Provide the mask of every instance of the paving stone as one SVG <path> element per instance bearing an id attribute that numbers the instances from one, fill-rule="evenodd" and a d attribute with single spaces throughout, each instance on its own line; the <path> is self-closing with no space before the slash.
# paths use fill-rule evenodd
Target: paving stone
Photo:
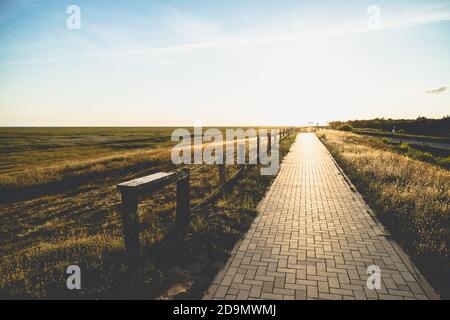
<path id="1" fill-rule="evenodd" d="M 258 208 L 259 213 L 242 241 L 237 243 L 228 262 L 213 281 L 203 299 L 358 299 L 434 299 L 439 298 L 402 249 L 391 239 L 384 236 L 386 232 L 383 226 L 372 217 L 371 210 L 360 195 L 344 176 L 332 157 L 317 137 L 313 134 L 299 134 L 295 143 L 281 165 L 278 174 Z M 367 268 L 371 265 L 377 265 L 381 270 L 382 290 L 370 290 L 367 286 L 368 273 Z"/>

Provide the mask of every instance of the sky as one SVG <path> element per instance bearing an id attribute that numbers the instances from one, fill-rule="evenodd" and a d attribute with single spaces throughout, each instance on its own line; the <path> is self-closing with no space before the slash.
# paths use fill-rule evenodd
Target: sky
<path id="1" fill-rule="evenodd" d="M 206 126 L 301 125 L 311 122 L 324 124 L 328 121 L 380 117 L 391 118 L 442 117 L 450 114 L 450 1 L 432 0 L 347 1 L 241 0 L 214 1 L 144 0 L 113 1 L 99 0 L 0 0 L 0 126 L 189 126 L 200 123 Z M 80 11 L 79 17 L 67 8 L 75 4 Z M 73 28 L 73 21 L 80 22 L 79 28 Z"/>

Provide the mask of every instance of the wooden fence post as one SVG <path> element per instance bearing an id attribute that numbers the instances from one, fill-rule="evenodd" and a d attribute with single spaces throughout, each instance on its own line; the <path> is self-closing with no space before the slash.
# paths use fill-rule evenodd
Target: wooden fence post
<path id="1" fill-rule="evenodd" d="M 218 165 L 219 173 L 219 184 L 222 185 L 226 182 L 226 177 L 225 164 L 223 163 Z"/>
<path id="2" fill-rule="evenodd" d="M 122 203 L 122 212 L 123 230 L 126 253 L 127 262 L 131 269 L 135 269 L 138 264 L 140 247 L 139 238 L 139 232 L 138 201 L 138 197 L 136 193 L 132 191 L 121 191 Z"/>
<path id="3" fill-rule="evenodd" d="M 272 145 L 271 130 L 269 130 L 268 133 L 267 148 L 268 146 L 268 153 L 270 152 L 271 154 Z"/>
<path id="4" fill-rule="evenodd" d="M 241 164 L 241 170 L 242 168 L 245 172 L 247 160 L 247 153 L 248 155 L 248 160 L 250 160 L 250 151 L 249 153 L 250 145 L 250 137 L 248 136 L 244 136 L 244 163 Z"/>
<path id="5" fill-rule="evenodd" d="M 259 164 L 260 160 L 260 139 L 259 130 L 257 130 L 257 147 L 256 154 L 257 152 L 256 157 L 256 164 Z"/>
<path id="6" fill-rule="evenodd" d="M 184 168 L 180 174 L 177 180 L 177 193 L 176 216 L 176 228 L 179 230 L 183 230 L 190 225 L 190 171 L 188 168 Z"/>

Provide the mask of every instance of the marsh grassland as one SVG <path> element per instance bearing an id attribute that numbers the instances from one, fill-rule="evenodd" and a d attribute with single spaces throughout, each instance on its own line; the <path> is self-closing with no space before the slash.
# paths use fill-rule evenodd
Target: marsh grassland
<path id="1" fill-rule="evenodd" d="M 175 201 L 174 186 L 165 187 L 140 205 L 142 258 L 144 262 L 139 271 L 140 284 L 131 287 L 127 281 L 120 213 L 120 196 L 115 187 L 118 183 L 157 172 L 178 169 L 170 160 L 170 134 L 174 128 L 57 128 L 37 129 L 5 128 L 0 130 L 0 253 L 0 298 L 108 299 L 130 297 L 150 299 L 200 298 L 212 279 L 225 262 L 234 244 L 250 225 L 256 214 L 256 207 L 274 177 L 260 175 L 259 166 L 250 166 L 242 180 L 215 205 L 193 214 L 191 230 L 181 238 L 173 233 Z M 191 198 L 193 207 L 218 184 L 217 166 L 207 166 L 191 176 Z M 66 268 L 74 263 L 82 269 L 82 291 L 69 291 L 66 287 Z M 286 154 L 295 137 L 291 135 L 280 144 L 281 158 Z M 229 174 L 236 169 L 232 164 L 226 168 Z"/>
<path id="2" fill-rule="evenodd" d="M 430 163 L 429 155 L 425 160 L 420 158 L 421 154 L 409 149 L 405 146 L 391 146 L 380 140 L 347 132 L 342 132 L 331 130 L 326 130 L 316 133 L 368 203 L 374 210 L 378 217 L 386 226 L 396 241 L 405 249 L 428 279 L 439 292 L 443 298 L 450 298 L 450 257 L 449 253 L 450 231 L 450 171 L 438 162 Z"/>

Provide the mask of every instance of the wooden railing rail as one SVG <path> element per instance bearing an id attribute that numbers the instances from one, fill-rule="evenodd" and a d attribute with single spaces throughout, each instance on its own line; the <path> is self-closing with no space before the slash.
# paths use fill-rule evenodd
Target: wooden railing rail
<path id="1" fill-rule="evenodd" d="M 245 173 L 245 165 L 240 165 L 237 171 L 227 179 L 225 160 L 222 164 L 217 164 L 219 179 L 218 186 L 200 202 L 195 208 L 191 208 L 190 189 L 190 180 L 191 172 L 188 167 L 184 167 L 176 172 L 160 172 L 140 178 L 118 184 L 117 187 L 121 194 L 122 204 L 122 212 L 121 216 L 123 224 L 123 231 L 127 261 L 132 270 L 138 265 L 140 253 L 139 228 L 140 223 L 139 219 L 138 210 L 139 202 L 149 197 L 156 191 L 169 184 L 176 183 L 176 210 L 175 227 L 178 232 L 182 232 L 191 225 L 191 211 L 200 209 L 216 200 L 224 191 L 228 187 L 236 182 Z M 296 130 L 289 128 L 279 130 L 279 141 L 283 140 Z M 261 145 L 261 138 L 258 133 L 257 138 L 256 149 L 257 163 L 259 163 L 259 157 Z M 269 133 L 267 137 L 268 150 L 270 151 L 274 141 Z M 245 139 L 250 149 L 249 137 Z M 250 158 L 250 150 L 248 152 Z"/>

